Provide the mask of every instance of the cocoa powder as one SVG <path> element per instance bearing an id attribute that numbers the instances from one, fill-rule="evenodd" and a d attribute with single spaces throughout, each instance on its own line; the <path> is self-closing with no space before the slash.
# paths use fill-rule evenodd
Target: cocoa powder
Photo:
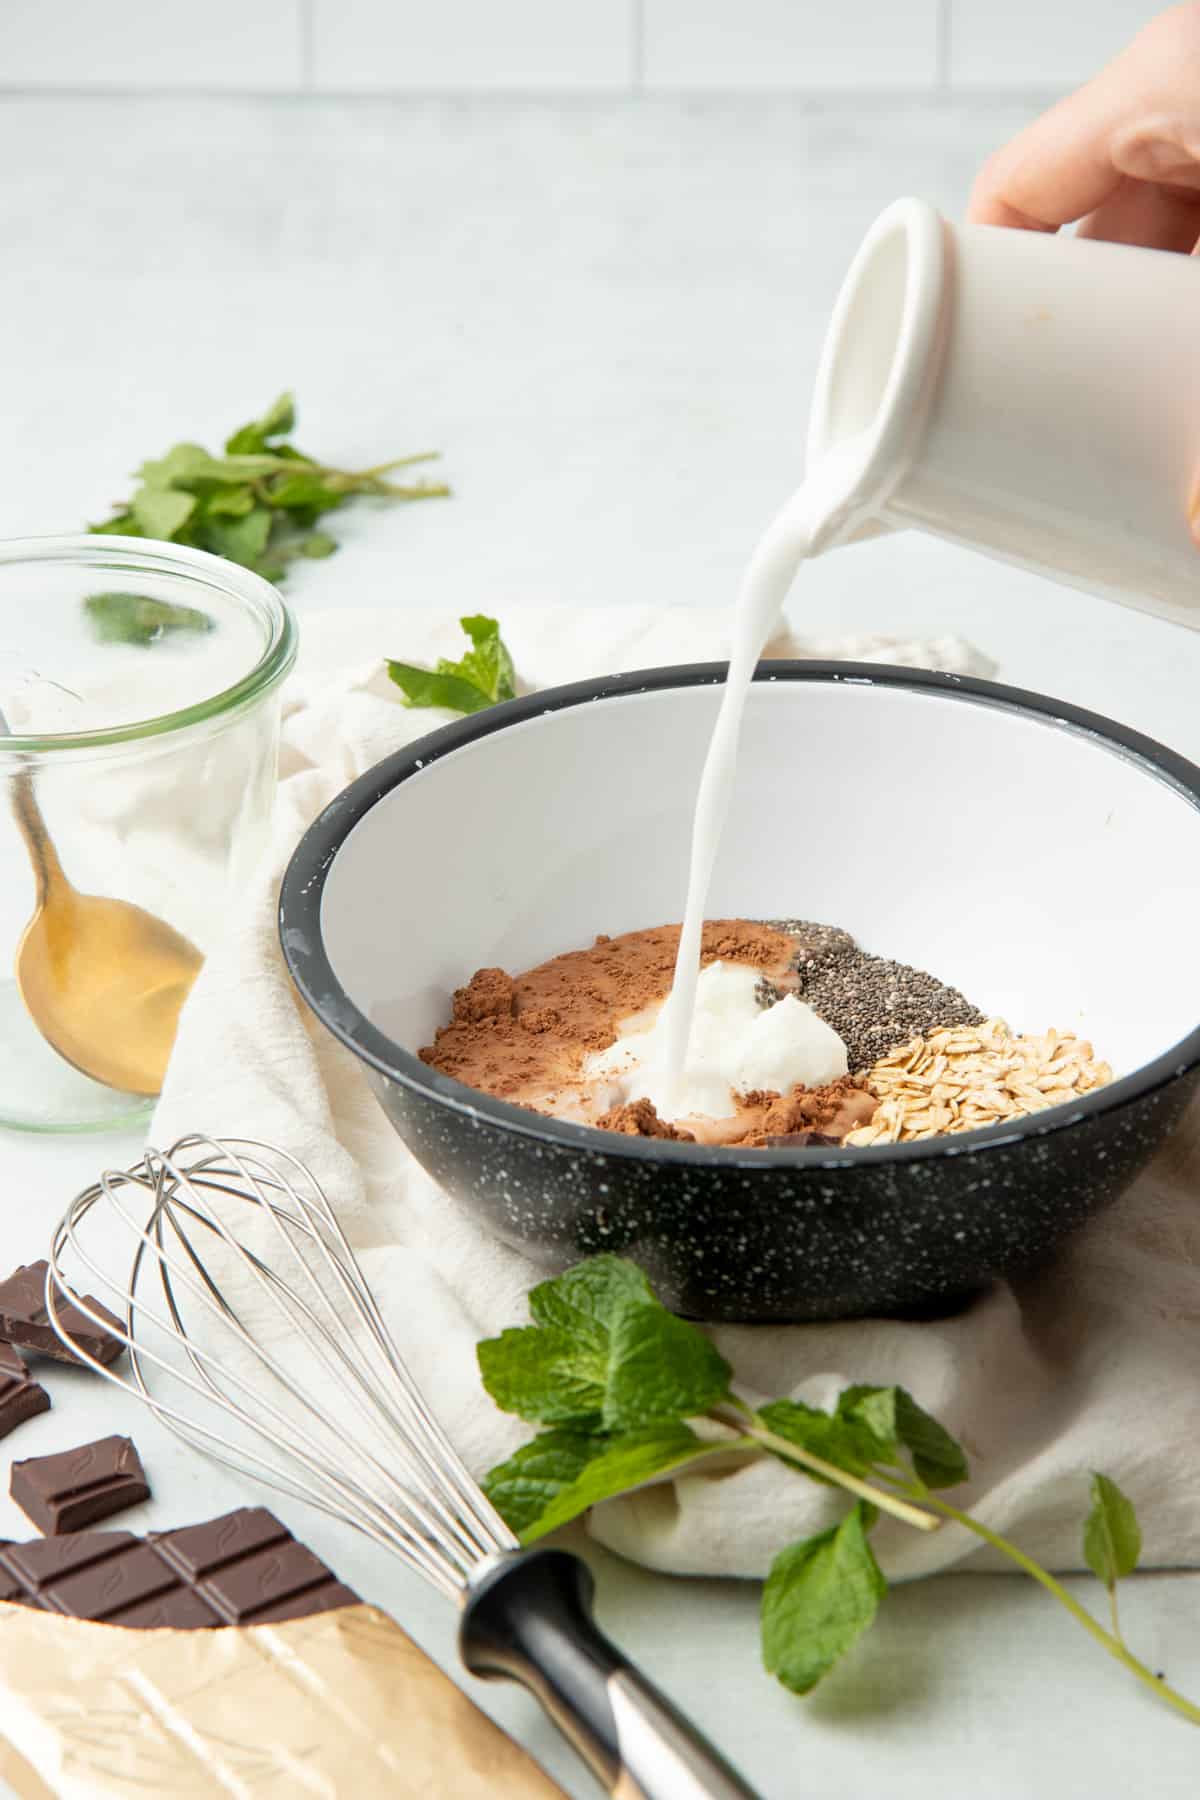
<path id="1" fill-rule="evenodd" d="M 797 1086 L 785 1097 L 776 1096 L 763 1113 L 759 1124 L 743 1141 L 747 1147 L 764 1147 L 771 1138 L 789 1137 L 802 1132 L 814 1132 L 838 1140 L 873 1116 L 877 1103 L 859 1078 L 848 1076 L 813 1091 Z"/>
<path id="2" fill-rule="evenodd" d="M 796 1085 L 785 1097 L 768 1090 L 757 1090 L 735 1097 L 736 1113 L 724 1119 L 691 1119 L 687 1130 L 660 1119 L 652 1102 L 645 1098 L 611 1108 L 593 1122 L 600 1128 L 650 1138 L 666 1138 L 728 1148 L 801 1147 L 811 1144 L 830 1146 L 841 1144 L 848 1132 L 872 1117 L 878 1103 L 860 1078 L 846 1076 L 815 1090 Z"/>
<path id="3" fill-rule="evenodd" d="M 610 937 L 600 935 L 589 949 L 567 952 L 513 977 L 494 967 L 480 969 L 454 994 L 451 1020 L 419 1054 L 424 1062 L 461 1082 L 504 1099 L 544 1105 L 553 1092 L 578 1082 L 584 1057 L 615 1042 L 621 1022 L 662 1001 L 670 990 L 680 929 L 676 923 Z M 796 951 L 793 938 L 769 925 L 743 920 L 714 920 L 703 926 L 701 963 L 719 960 L 747 963 L 769 974 L 783 974 Z"/>
<path id="4" fill-rule="evenodd" d="M 513 1009 L 514 985 L 511 977 L 497 966 L 477 970 L 466 986 L 455 990 L 452 999 L 452 1020 L 463 1023 L 511 1015 Z"/>
<path id="5" fill-rule="evenodd" d="M 646 1098 L 611 1108 L 594 1121 L 597 1128 L 634 1136 L 688 1142 L 695 1141 L 692 1133 L 660 1118 L 652 1102 Z"/>
<path id="6" fill-rule="evenodd" d="M 761 1148 L 780 1138 L 795 1139 L 812 1132 L 839 1143 L 847 1133 L 873 1116 L 877 1103 L 860 1078 L 847 1076 L 814 1090 L 797 1085 L 784 1096 L 772 1091 L 757 1090 L 735 1097 L 736 1113 L 721 1119 L 688 1120 L 696 1141 L 713 1146 Z"/>
<path id="7" fill-rule="evenodd" d="M 797 1085 L 787 1096 L 761 1090 L 737 1097 L 737 1115 L 718 1121 L 692 1121 L 695 1129 L 683 1129 L 661 1119 L 649 1098 L 613 1107 L 593 1122 L 599 1128 L 636 1136 L 744 1148 L 786 1148 L 840 1145 L 849 1131 L 873 1116 L 877 1102 L 860 1081 L 849 1076 L 812 1091 Z"/>

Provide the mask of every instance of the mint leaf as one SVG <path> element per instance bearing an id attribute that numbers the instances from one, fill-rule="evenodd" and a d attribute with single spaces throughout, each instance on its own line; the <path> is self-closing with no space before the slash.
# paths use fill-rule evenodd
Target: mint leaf
<path id="1" fill-rule="evenodd" d="M 174 537 L 189 518 L 197 505 L 194 496 L 168 488 L 143 486 L 134 494 L 131 510 L 141 532 L 148 537 L 168 540 Z"/>
<path id="2" fill-rule="evenodd" d="M 225 449 L 228 454 L 252 453 L 263 450 L 270 438 L 286 434 L 295 428 L 295 410 L 293 394 L 285 391 L 261 418 L 238 429 L 226 440 Z"/>
<path id="3" fill-rule="evenodd" d="M 839 1395 L 836 1407 L 836 1416 L 848 1425 L 865 1432 L 875 1445 L 873 1460 L 888 1465 L 898 1461 L 900 1442 L 896 1413 L 896 1389 L 891 1387 L 876 1387 L 865 1384 L 852 1384 Z"/>
<path id="4" fill-rule="evenodd" d="M 144 534 L 131 510 L 120 509 L 111 518 L 101 523 L 89 525 L 87 528 L 90 534 L 143 536 Z"/>
<path id="5" fill-rule="evenodd" d="M 528 1544 L 553 1531 L 598 1503 L 706 1456 L 726 1452 L 727 1446 L 705 1442 L 683 1424 L 666 1424 L 610 1437 L 562 1427 L 543 1432 L 484 1477 L 483 1490 L 512 1529 Z"/>
<path id="6" fill-rule="evenodd" d="M 256 505 L 252 487 L 242 485 L 221 489 L 211 494 L 206 501 L 206 513 L 209 518 L 218 517 L 241 517 L 251 512 Z"/>
<path id="7" fill-rule="evenodd" d="M 606 1381 L 606 1344 L 592 1345 L 576 1341 L 570 1333 L 558 1329 L 532 1326 L 505 1329 L 498 1337 L 481 1341 L 475 1349 L 484 1387 L 500 1408 L 531 1421 L 549 1424 L 571 1424 L 582 1430 L 599 1430 L 603 1421 Z"/>
<path id="8" fill-rule="evenodd" d="M 234 456 L 213 457 L 193 446 L 193 455 L 174 473 L 172 485 L 197 492 L 214 487 L 228 487 L 246 483 L 265 483 L 270 479 L 290 470 L 291 465 L 274 451 Z M 149 467 L 169 466 L 175 453 L 171 452 L 163 465 L 145 465 Z"/>
<path id="9" fill-rule="evenodd" d="M 214 629 L 213 618 L 200 610 L 171 604 L 136 594 L 114 591 L 85 596 L 83 605 L 97 639 L 102 642 L 147 646 L 172 633 L 185 632 L 203 633 Z"/>
<path id="10" fill-rule="evenodd" d="M 416 708 L 440 707 L 466 714 L 476 713 L 493 703 L 484 692 L 468 681 L 439 671 L 426 670 L 416 666 L 388 659 L 386 665 L 390 679 L 400 688 L 404 704 Z"/>
<path id="11" fill-rule="evenodd" d="M 763 1659 L 767 1670 L 798 1695 L 809 1692 L 857 1640 L 872 1621 L 887 1585 L 865 1536 L 871 1513 L 858 1501 L 838 1527 L 786 1548 L 775 1558 L 763 1590 L 761 1615 Z"/>
<path id="12" fill-rule="evenodd" d="M 533 1421 L 620 1432 L 700 1414 L 728 1396 L 731 1369 L 700 1329 L 674 1316 L 656 1300 L 641 1270 L 619 1258 L 603 1255 L 533 1289 L 528 1300 L 535 1324 L 509 1329 L 476 1347 L 485 1388 L 500 1407 Z"/>
<path id="13" fill-rule="evenodd" d="M 761 1408 L 758 1415 L 770 1431 L 849 1473 L 861 1477 L 867 1475 L 876 1462 L 890 1459 L 885 1456 L 886 1447 L 866 1424 L 855 1419 L 833 1415 L 794 1400 L 778 1400 Z M 805 1472 L 820 1482 L 829 1479 L 807 1468 Z"/>
<path id="14" fill-rule="evenodd" d="M 607 1439 L 572 1428 L 555 1428 L 543 1432 L 517 1450 L 511 1458 L 491 1469 L 482 1482 L 485 1494 L 513 1531 L 521 1534 L 535 1524 L 563 1491 L 570 1488 L 587 1464 L 604 1450 Z"/>
<path id="15" fill-rule="evenodd" d="M 634 1262 L 613 1254 L 599 1254 L 569 1268 L 565 1273 L 537 1284 L 528 1294 L 528 1306 L 534 1323 L 576 1333 L 602 1348 L 617 1317 L 629 1302 L 656 1304 L 653 1290 L 643 1271 Z"/>
<path id="16" fill-rule="evenodd" d="M 482 615 L 463 616 L 459 623 L 472 641 L 473 649 L 465 655 L 458 664 L 438 663 L 442 672 L 460 674 L 488 695 L 493 702 L 506 701 L 515 697 L 515 672 L 511 656 L 503 642 L 497 620 Z"/>
<path id="17" fill-rule="evenodd" d="M 147 460 L 137 472 L 143 485 L 156 489 L 185 489 L 194 493 L 210 487 L 231 487 L 265 478 L 289 467 L 275 451 L 233 456 L 214 457 L 200 445 L 185 442 L 174 445 L 162 458 Z"/>
<path id="18" fill-rule="evenodd" d="M 511 656 L 503 642 L 497 622 L 480 614 L 461 617 L 460 624 L 474 645 L 458 662 L 441 658 L 432 672 L 394 659 L 387 662 L 389 676 L 401 689 L 405 704 L 413 707 L 442 706 L 464 713 L 474 713 L 494 703 L 515 697 L 515 674 Z"/>
<path id="19" fill-rule="evenodd" d="M 676 1317 L 656 1302 L 626 1304 L 614 1322 L 610 1337 L 608 1377 L 603 1416 L 608 1429 L 623 1431 L 643 1425 L 702 1414 L 729 1396 L 732 1368 L 698 1328 Z"/>
<path id="20" fill-rule="evenodd" d="M 267 546 L 272 524 L 271 511 L 264 506 L 253 505 L 242 517 L 213 516 L 210 510 L 205 520 L 205 547 L 234 562 L 252 569 L 257 566 Z"/>
<path id="21" fill-rule="evenodd" d="M 529 1543 L 566 1524 L 596 1504 L 637 1487 L 699 1458 L 725 1452 L 728 1446 L 703 1441 L 686 1426 L 678 1423 L 651 1426 L 612 1437 L 601 1452 L 584 1463 L 574 1481 L 562 1487 L 537 1517 L 521 1529 L 522 1542 Z"/>
<path id="22" fill-rule="evenodd" d="M 212 460 L 202 446 L 185 442 L 174 445 L 162 458 L 147 460 L 137 471 L 138 478 L 145 487 L 168 489 L 187 482 L 198 467 L 204 467 Z"/>
<path id="23" fill-rule="evenodd" d="M 299 548 L 302 555 L 311 559 L 321 559 L 333 553 L 337 548 L 337 543 L 329 534 L 321 531 L 315 531 L 307 534 L 300 543 Z"/>
<path id="24" fill-rule="evenodd" d="M 1111 1478 L 1093 1471 L 1090 1484 L 1091 1506 L 1083 1531 L 1083 1549 L 1089 1567 L 1111 1592 L 1118 1579 L 1131 1574 L 1137 1566 L 1142 1547 L 1142 1536 L 1133 1504 Z"/>
<path id="25" fill-rule="evenodd" d="M 903 1388 L 896 1388 L 896 1411 L 897 1429 L 901 1442 L 909 1452 L 917 1475 L 930 1489 L 955 1486 L 968 1480 L 970 1471 L 965 1453 L 949 1432 L 919 1406 Z"/>
<path id="26" fill-rule="evenodd" d="M 876 1388 L 857 1384 L 843 1391 L 838 1403 L 838 1416 L 869 1429 L 880 1447 L 875 1460 L 885 1465 L 896 1461 L 900 1445 L 909 1451 L 917 1476 L 931 1488 L 954 1486 L 968 1480 L 969 1468 L 965 1454 L 952 1436 L 914 1401 L 903 1387 Z"/>
<path id="27" fill-rule="evenodd" d="M 277 475 L 265 486 L 265 497 L 272 507 L 303 511 L 310 519 L 325 511 L 341 506 L 348 497 L 347 489 L 332 484 L 326 473 L 318 469 L 306 469 L 302 467 L 296 472 L 285 471 Z"/>
<path id="28" fill-rule="evenodd" d="M 296 417 L 293 393 L 285 391 L 278 397 L 259 422 L 258 427 L 265 439 L 286 435 L 294 429 Z"/>

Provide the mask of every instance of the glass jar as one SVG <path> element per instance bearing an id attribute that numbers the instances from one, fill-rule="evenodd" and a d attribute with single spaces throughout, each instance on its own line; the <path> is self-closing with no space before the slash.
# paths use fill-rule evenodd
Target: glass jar
<path id="1" fill-rule="evenodd" d="M 265 845 L 276 783 L 280 684 L 295 660 L 295 623 L 276 591 L 256 574 L 205 552 L 133 538 L 90 535 L 0 542 L 0 1124 L 45 1132 L 125 1125 L 149 1111 L 180 1003 Z M 157 1031 L 163 1057 L 138 1051 Z"/>

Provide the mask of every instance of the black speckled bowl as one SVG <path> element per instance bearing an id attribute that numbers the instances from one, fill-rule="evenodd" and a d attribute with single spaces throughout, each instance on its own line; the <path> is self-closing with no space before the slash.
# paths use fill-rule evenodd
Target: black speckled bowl
<path id="1" fill-rule="evenodd" d="M 1199 1078 L 1200 770 L 1120 726 L 1040 697 L 976 681 L 863 664 L 765 663 L 748 703 L 734 809 L 710 891 L 710 916 L 807 917 L 847 926 L 866 948 L 924 966 L 1018 1029 L 1075 1028 L 1090 1036 L 1119 1079 L 1078 1103 L 964 1136 L 862 1150 L 734 1151 L 624 1137 L 535 1116 L 432 1072 L 415 1054 L 447 1016 L 450 990 L 483 964 L 519 969 L 607 934 L 680 918 L 692 800 L 724 667 L 674 667 L 566 687 L 493 709 L 435 732 L 364 774 L 327 808 L 302 840 L 283 883 L 280 933 L 294 981 L 319 1018 L 358 1056 L 395 1129 L 429 1172 L 503 1240 L 550 1267 L 605 1249 L 636 1257 L 672 1307 L 711 1320 L 811 1319 L 936 1307 L 1036 1260 L 1123 1190 L 1178 1119 Z"/>

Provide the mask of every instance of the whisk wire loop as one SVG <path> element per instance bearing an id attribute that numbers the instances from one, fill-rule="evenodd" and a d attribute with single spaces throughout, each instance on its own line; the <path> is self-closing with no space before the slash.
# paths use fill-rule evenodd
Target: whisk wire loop
<path id="1" fill-rule="evenodd" d="M 55 1233 L 47 1282 L 47 1312 L 56 1330 L 82 1360 L 116 1383 L 134 1389 L 168 1427 L 218 1460 L 352 1524 L 403 1559 L 450 1596 L 461 1597 L 471 1570 L 517 1541 L 480 1491 L 422 1398 L 324 1192 L 296 1157 L 251 1140 L 215 1140 L 194 1134 L 164 1153 L 148 1150 L 136 1169 L 108 1172 L 77 1197 Z M 129 1377 L 101 1364 L 70 1333 L 59 1308 L 65 1298 L 96 1326 L 111 1328 L 66 1270 L 69 1262 L 117 1300 L 130 1356 Z M 93 1224 L 118 1218 L 135 1243 L 132 1268 L 122 1279 L 111 1274 L 111 1231 L 98 1234 L 108 1253 L 103 1259 L 92 1252 L 84 1222 L 94 1213 Z M 237 1436 L 163 1397 L 157 1375 L 197 1397 L 240 1428 Z M 139 1220 L 126 1198 L 136 1192 L 148 1198 L 148 1212 Z M 156 1273 L 162 1306 L 151 1305 L 145 1291 Z"/>
<path id="2" fill-rule="evenodd" d="M 143 1299 L 136 1300 L 136 1314 L 170 1340 L 179 1357 L 167 1357 L 133 1336 L 134 1322 L 128 1318 L 123 1335 L 130 1348 L 133 1381 L 116 1375 L 75 1344 L 75 1349 L 96 1370 L 121 1386 L 132 1386 L 160 1418 L 176 1433 L 232 1469 L 250 1472 L 332 1516 L 347 1517 L 370 1536 L 408 1559 L 445 1591 L 452 1592 L 461 1581 L 454 1562 L 425 1531 L 414 1527 L 343 1471 L 333 1470 L 320 1461 L 321 1446 L 239 1371 L 216 1362 L 225 1387 L 208 1371 L 213 1355 L 186 1336 L 169 1273 L 164 1273 L 163 1285 L 172 1327 Z M 251 1441 L 233 1443 L 225 1433 L 168 1403 L 152 1390 L 144 1371 L 148 1363 L 185 1389 L 218 1406 L 245 1429 Z M 161 1248 L 133 1223 L 115 1196 L 110 1195 L 114 1208 L 138 1238 L 131 1293 L 136 1296 L 141 1267 L 148 1251 L 157 1256 Z M 289 1461 L 310 1472 L 306 1481 L 264 1457 L 252 1446 L 261 1442 L 282 1452 Z M 102 1266 L 80 1249 L 79 1258 L 96 1279 L 113 1287 Z M 255 1349 L 259 1362 L 288 1386 L 286 1374 L 271 1358 Z M 48 1311 L 60 1334 L 64 1334 L 52 1289 L 47 1298 Z M 74 1301 L 98 1326 L 106 1323 L 79 1294 Z M 232 1331 L 243 1330 L 232 1308 L 222 1307 Z M 392 1497 L 402 1508 L 410 1497 L 397 1486 Z M 162 1233 L 162 1214 L 151 1215 L 155 1231 Z M 240 1389 L 253 1404 L 250 1410 L 231 1389 Z M 180 1365 L 180 1357 L 193 1369 L 189 1376 Z"/>
<path id="3" fill-rule="evenodd" d="M 330 1332 L 263 1260 L 251 1257 L 255 1269 L 284 1310 L 300 1307 L 308 1324 L 318 1332 L 351 1388 L 351 1396 L 369 1423 L 379 1423 L 404 1437 L 409 1460 L 420 1467 L 429 1485 L 429 1503 L 443 1530 L 458 1538 L 470 1558 L 489 1552 L 487 1536 L 495 1523 L 477 1505 L 478 1490 L 468 1476 L 455 1490 L 453 1508 L 443 1503 L 439 1488 L 461 1466 L 443 1430 L 415 1387 L 329 1202 L 296 1159 L 289 1158 L 302 1178 L 314 1189 L 319 1205 L 313 1208 L 299 1184 L 292 1189 L 301 1217 L 272 1204 L 266 1209 L 284 1248 L 295 1251 L 283 1226 L 296 1225 L 319 1255 L 325 1271 L 348 1302 L 386 1364 L 371 1367 L 376 1386 L 364 1379 L 361 1360 L 348 1357 L 339 1339 L 346 1336 L 342 1316 L 304 1258 L 294 1257 L 306 1278 L 316 1303 L 327 1311 L 334 1329 Z M 238 1188 L 217 1183 L 209 1170 L 206 1183 L 239 1198 Z M 333 1252 L 312 1216 L 314 1210 L 336 1244 Z M 235 1158 L 242 1180 L 252 1179 L 245 1162 Z M 466 1528 L 472 1521 L 485 1535 L 482 1541 Z M 398 1415 L 388 1407 L 383 1390 L 384 1384 Z"/>

